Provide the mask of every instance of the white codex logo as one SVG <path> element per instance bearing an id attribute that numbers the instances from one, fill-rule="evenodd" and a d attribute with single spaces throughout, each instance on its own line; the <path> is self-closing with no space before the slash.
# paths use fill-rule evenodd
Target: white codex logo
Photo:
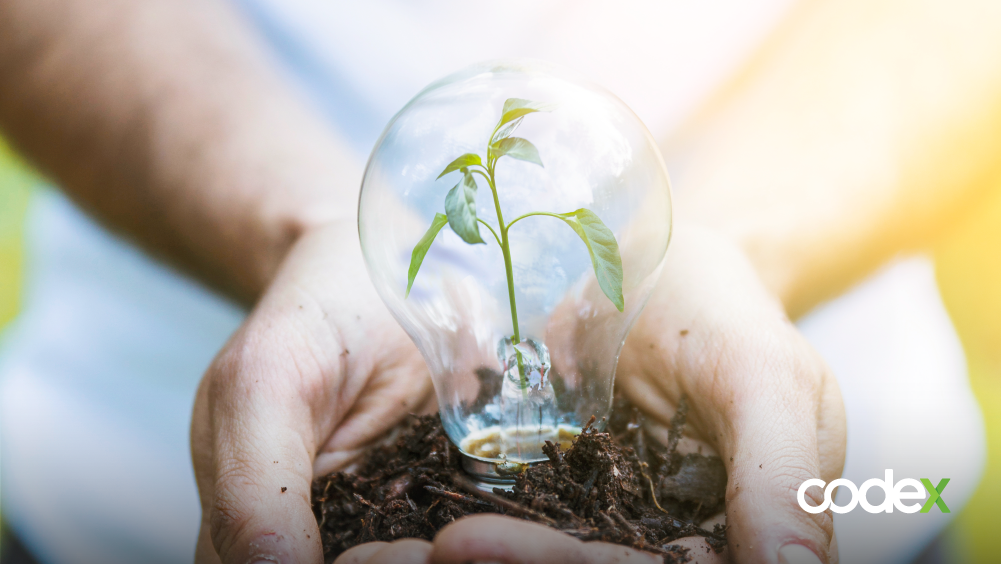
<path id="1" fill-rule="evenodd" d="M 866 480 L 859 489 L 852 481 L 843 478 L 834 480 L 829 484 L 819 479 L 807 479 L 798 489 L 797 500 L 801 508 L 808 513 L 817 514 L 826 511 L 829 507 L 833 512 L 841 514 L 851 512 L 858 504 L 868 513 L 892 513 L 895 508 L 902 513 L 929 512 L 933 505 L 937 505 L 942 513 L 951 512 L 940 495 L 950 481 L 947 477 L 941 480 L 937 486 L 933 486 L 930 480 L 923 478 L 919 481 L 911 478 L 906 478 L 894 483 L 893 478 L 893 470 L 887 469 L 883 480 L 876 478 Z M 811 486 L 824 489 L 824 502 L 814 507 L 806 503 L 806 493 Z M 852 493 L 850 501 L 841 507 L 833 502 L 834 489 L 839 487 L 845 488 Z M 883 490 L 885 497 L 884 501 L 878 505 L 872 505 L 867 498 L 869 490 L 877 487 Z M 923 505 L 919 503 L 904 504 L 903 501 L 924 499 L 928 498 Z"/>

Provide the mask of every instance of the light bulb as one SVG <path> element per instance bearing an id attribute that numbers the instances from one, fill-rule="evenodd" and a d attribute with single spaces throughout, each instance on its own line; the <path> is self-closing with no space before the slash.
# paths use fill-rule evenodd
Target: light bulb
<path id="1" fill-rule="evenodd" d="M 610 93 L 549 64 L 519 60 L 478 64 L 435 82 L 418 94 L 393 118 L 373 150 L 363 179 L 359 208 L 359 230 L 365 260 L 377 292 L 423 354 L 433 380 L 444 430 L 463 453 L 465 468 L 484 481 L 503 482 L 524 465 L 547 459 L 542 449 L 546 441 L 567 444 L 593 416 L 600 430 L 611 409 L 616 360 L 629 330 L 645 304 L 660 273 L 671 232 L 671 201 L 668 175 L 651 134 L 625 104 Z"/>

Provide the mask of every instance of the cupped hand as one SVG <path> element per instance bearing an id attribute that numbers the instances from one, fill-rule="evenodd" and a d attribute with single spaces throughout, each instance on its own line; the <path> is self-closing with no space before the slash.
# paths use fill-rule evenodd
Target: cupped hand
<path id="1" fill-rule="evenodd" d="M 348 465 L 364 448 L 384 437 L 403 417 L 433 405 L 433 390 L 422 356 L 380 301 L 367 277 L 354 222 L 343 222 L 309 232 L 295 243 L 268 290 L 207 371 L 197 393 L 191 432 L 193 458 L 203 514 L 195 562 L 246 564 L 258 561 L 289 564 L 320 564 L 323 559 L 317 524 L 309 502 L 313 475 L 322 475 Z"/>
<path id="2" fill-rule="evenodd" d="M 812 515 L 799 508 L 796 491 L 802 482 L 813 477 L 829 481 L 841 475 L 847 441 L 844 410 L 837 382 L 825 364 L 785 315 L 782 305 L 765 288 L 741 251 L 714 233 L 693 226 L 681 225 L 676 230 L 663 272 L 650 301 L 631 332 L 622 351 L 617 374 L 617 386 L 637 407 L 667 426 L 682 395 L 689 399 L 688 431 L 717 451 L 727 468 L 726 515 L 729 559 L 734 562 L 780 564 L 837 562 L 831 512 Z"/>

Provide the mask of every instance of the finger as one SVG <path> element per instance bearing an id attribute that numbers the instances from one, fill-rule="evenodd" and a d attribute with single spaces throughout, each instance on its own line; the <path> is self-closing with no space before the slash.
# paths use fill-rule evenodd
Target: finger
<path id="1" fill-rule="evenodd" d="M 372 556 L 390 544 L 383 542 L 372 542 L 354 546 L 340 555 L 334 562 L 334 564 L 366 564 Z"/>
<path id="2" fill-rule="evenodd" d="M 820 430 L 827 411 L 836 411 L 834 407 L 821 407 L 825 403 L 838 403 L 823 392 L 830 378 L 818 357 L 810 361 L 807 355 L 760 346 L 756 361 L 749 355 L 720 368 L 733 374 L 746 374 L 748 378 L 733 377 L 733 396 L 741 398 L 740 402 L 716 405 L 728 422 L 721 429 L 720 451 L 728 470 L 727 498 L 728 536 L 731 552 L 737 562 L 800 563 L 818 564 L 832 559 L 833 523 L 831 513 L 809 514 L 797 503 L 797 490 L 805 480 L 826 476 L 822 467 Z M 829 454 L 828 466 L 844 455 Z M 836 423 L 828 421 L 826 427 L 835 427 Z M 749 379 L 760 381 L 754 385 Z"/>
<path id="3" fill-rule="evenodd" d="M 310 407 L 295 384 L 297 371 L 278 355 L 267 354 L 271 349 L 248 331 L 241 331 L 234 339 L 235 343 L 214 364 L 199 390 L 192 427 L 192 445 L 203 515 L 207 519 L 212 546 L 223 564 L 244 564 L 257 562 L 300 563 L 319 563 L 323 561 L 318 529 L 310 502 L 314 435 Z M 199 560 L 199 564 L 205 564 L 212 560 Z"/>
<path id="4" fill-rule="evenodd" d="M 840 388 L 835 377 L 826 371 L 822 384 L 822 400 L 819 407 L 818 428 L 818 439 L 820 462 L 820 478 L 827 482 L 839 478 L 843 472 L 847 446 L 846 440 L 847 426 L 844 406 Z"/>
<path id="5" fill-rule="evenodd" d="M 417 539 L 404 539 L 393 542 L 370 557 L 366 564 L 427 564 L 430 560 L 430 555 L 432 548 L 432 544 L 426 541 Z"/>
<path id="6" fill-rule="evenodd" d="M 434 391 L 424 360 L 399 327 L 390 327 L 386 330 L 400 333 L 396 341 L 404 343 L 397 350 L 383 354 L 382 365 L 373 370 L 377 375 L 370 380 L 330 438 L 317 454 L 314 464 L 314 474 L 321 476 L 343 468 L 356 459 L 374 443 L 384 440 L 386 432 L 409 414 L 423 412 L 429 403 L 433 405 Z"/>
<path id="7" fill-rule="evenodd" d="M 726 549 L 718 553 L 714 551 L 703 537 L 686 537 L 667 543 L 670 545 L 677 546 L 688 550 L 689 564 L 724 564 L 729 562 Z"/>
<path id="8" fill-rule="evenodd" d="M 324 439 L 316 454 L 313 468 L 316 475 L 323 475 L 348 465 L 367 447 L 383 438 L 386 433 L 411 413 L 420 410 L 433 396 L 433 387 L 421 354 L 402 328 L 389 314 L 372 286 L 358 283 L 358 275 L 365 270 L 357 237 L 357 225 L 351 225 L 348 233 L 343 232 L 344 226 L 338 226 L 304 239 L 297 246 L 273 286 L 287 285 L 291 295 L 268 296 L 280 309 L 300 313 L 298 324 L 304 342 L 317 360 L 314 367 L 346 377 L 338 379 L 328 378 L 305 390 L 313 399 L 314 423 L 334 424 L 316 431 Z M 351 289 L 347 292 L 332 292 L 330 288 Z"/>
<path id="9" fill-rule="evenodd" d="M 199 390 L 192 427 L 192 450 L 203 513 L 207 518 L 213 547 L 223 564 L 244 564 L 259 561 L 302 564 L 323 562 L 319 536 L 310 502 L 313 462 L 320 436 L 327 439 L 367 386 L 381 356 L 372 351 L 380 348 L 378 314 L 373 293 L 330 300 L 328 286 L 350 288 L 361 261 L 359 251 L 339 255 L 330 249 L 357 248 L 342 243 L 358 236 L 350 226 L 339 224 L 311 232 L 297 242 L 267 293 L 209 370 Z"/>
<path id="10" fill-rule="evenodd" d="M 730 244 L 706 232 L 678 229 L 665 271 L 674 274 L 663 279 L 637 327 L 624 368 L 626 394 L 642 403 L 654 394 L 675 402 L 684 394 L 690 399 L 689 423 L 716 445 L 728 472 L 726 501 L 729 552 L 733 561 L 775 564 L 791 558 L 819 563 L 831 561 L 833 529 L 830 514 L 811 515 L 800 508 L 795 495 L 804 480 L 837 474 L 844 454 L 844 414 L 836 384 L 822 360 L 786 318 L 778 301 L 766 291 L 746 258 Z"/>
<path id="11" fill-rule="evenodd" d="M 694 406 L 692 411 L 713 438 L 728 472 L 726 503 L 728 549 L 735 563 L 820 563 L 833 561 L 833 523 L 831 513 L 811 514 L 799 507 L 796 490 L 809 478 L 822 478 L 840 470 L 839 460 L 843 460 L 843 412 L 833 379 L 823 362 L 790 324 L 760 322 L 740 324 L 754 329 L 750 332 L 731 326 L 729 330 L 708 332 L 694 325 L 691 336 L 705 340 L 704 361 L 713 367 L 711 373 L 682 383 Z"/>
<path id="12" fill-rule="evenodd" d="M 430 561 L 435 564 L 464 564 L 470 562 L 493 562 L 503 564 L 596 564 L 619 563 L 653 564 L 663 562 L 659 557 L 622 546 L 603 543 L 585 543 L 573 537 L 547 527 L 508 517 L 492 515 L 481 515 L 461 519 L 440 530 L 434 541 Z"/>

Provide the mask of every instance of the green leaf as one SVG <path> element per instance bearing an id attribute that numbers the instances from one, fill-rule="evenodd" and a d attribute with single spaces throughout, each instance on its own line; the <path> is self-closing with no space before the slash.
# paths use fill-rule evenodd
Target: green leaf
<path id="1" fill-rule="evenodd" d="M 531 101 L 526 99 L 514 98 L 507 98 L 502 107 L 502 114 L 510 111 L 516 109 L 528 107 L 532 107 L 535 103 Z"/>
<path id="2" fill-rule="evenodd" d="M 497 158 L 504 156 L 508 156 L 517 159 L 537 164 L 543 166 L 539 153 L 535 146 L 525 139 L 516 137 L 508 137 L 493 144 L 490 148 L 492 154 Z"/>
<path id="3" fill-rule="evenodd" d="M 443 214 L 437 213 L 431 225 L 424 235 L 412 251 L 412 254 L 408 277 L 408 283 L 405 295 L 405 300 L 409 295 L 412 285 L 426 255 L 437 234 L 447 222 L 447 217 Z"/>
<path id="4" fill-rule="evenodd" d="M 509 98 L 504 103 L 502 110 L 502 115 L 498 127 L 531 113 L 538 112 L 548 112 L 554 109 L 556 105 L 539 103 L 524 99 L 514 98 Z"/>
<path id="5" fill-rule="evenodd" d="M 445 206 L 448 222 L 453 231 L 461 237 L 465 242 L 470 244 L 485 243 L 480 236 L 476 212 L 476 203 L 475 199 L 477 187 L 475 180 L 470 172 L 466 170 L 462 180 L 449 191 L 445 199 Z"/>
<path id="6" fill-rule="evenodd" d="M 622 288 L 623 276 L 622 264 L 617 242 L 611 230 L 605 226 L 598 216 L 588 209 L 582 208 L 572 212 L 559 215 L 578 235 L 587 247 L 599 286 L 620 312 L 624 310 L 624 301 Z"/>
<path id="7" fill-rule="evenodd" d="M 437 178 L 438 179 L 451 172 L 467 167 L 475 165 L 481 165 L 482 163 L 479 155 L 472 153 L 466 153 L 456 159 L 446 166 L 446 167 Z"/>
<path id="8" fill-rule="evenodd" d="M 500 128 L 494 136 L 492 141 L 495 142 L 508 137 L 514 132 L 524 119 L 523 117 L 516 119 Z"/>

